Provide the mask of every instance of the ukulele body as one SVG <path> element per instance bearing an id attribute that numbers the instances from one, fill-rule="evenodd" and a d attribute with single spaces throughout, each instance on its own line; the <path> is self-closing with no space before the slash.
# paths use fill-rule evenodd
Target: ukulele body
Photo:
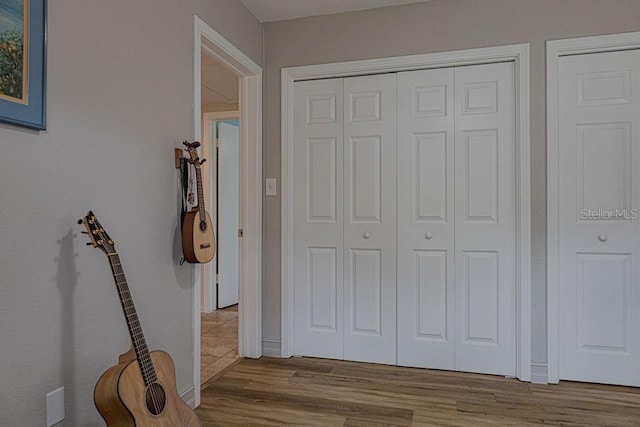
<path id="1" fill-rule="evenodd" d="M 99 379 L 94 390 L 94 400 L 97 408 L 109 427 L 132 427 L 136 426 L 175 427 L 201 427 L 202 425 L 198 417 L 188 405 L 181 400 L 176 390 L 174 363 L 169 355 L 162 351 L 149 352 L 158 378 L 157 383 L 161 385 L 165 393 L 164 406 L 157 416 L 148 410 L 145 398 L 147 391 L 138 362 L 132 352 L 127 353 L 121 356 L 119 364 L 108 369 Z"/>
<path id="2" fill-rule="evenodd" d="M 184 259 L 190 263 L 207 263 L 212 260 L 215 253 L 215 240 L 211 218 L 205 210 L 203 216 L 197 206 L 189 212 L 185 214 L 183 222 L 182 241 Z"/>

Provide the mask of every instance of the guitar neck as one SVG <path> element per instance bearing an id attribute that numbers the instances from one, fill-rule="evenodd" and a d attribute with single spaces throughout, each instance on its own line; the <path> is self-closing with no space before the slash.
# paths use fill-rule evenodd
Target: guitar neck
<path id="1" fill-rule="evenodd" d="M 157 376 L 142 330 L 129 289 L 122 267 L 118 254 L 114 252 L 108 255 L 108 257 L 128 328 L 135 352 L 143 377 L 146 387 L 157 381 Z"/>

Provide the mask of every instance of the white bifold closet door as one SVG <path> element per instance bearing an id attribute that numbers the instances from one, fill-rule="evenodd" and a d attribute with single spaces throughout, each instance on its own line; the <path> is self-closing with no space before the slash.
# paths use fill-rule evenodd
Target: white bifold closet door
<path id="1" fill-rule="evenodd" d="M 495 64 L 295 83 L 294 100 L 294 354 L 372 362 L 511 375 L 515 375 L 515 219 L 514 84 L 512 63 Z"/>
<path id="2" fill-rule="evenodd" d="M 294 105 L 294 234 L 295 238 L 294 273 L 295 286 L 294 295 L 294 354 L 392 364 L 396 364 L 396 156 L 396 91 L 395 74 L 303 82 L 296 83 Z"/>
<path id="3" fill-rule="evenodd" d="M 295 83 L 294 107 L 294 240 L 294 354 L 338 359 L 342 359 L 344 354 L 343 336 L 344 330 L 343 296 L 344 292 L 344 255 L 343 242 L 344 224 L 343 191 L 344 181 L 343 78 Z"/>
<path id="4" fill-rule="evenodd" d="M 632 50 L 562 57 L 559 61 L 559 211 L 559 260 L 560 360 L 559 373 L 561 379 L 640 386 L 640 220 L 640 72 L 640 51 Z"/>
<path id="5" fill-rule="evenodd" d="M 344 182 L 344 328 L 344 359 L 391 364 L 396 364 L 396 91 L 396 74 L 380 75 L 348 78 L 344 79 Z"/>
<path id="6" fill-rule="evenodd" d="M 494 64 L 398 73 L 398 363 L 402 365 L 508 375 L 515 375 L 515 154 L 513 63 Z"/>

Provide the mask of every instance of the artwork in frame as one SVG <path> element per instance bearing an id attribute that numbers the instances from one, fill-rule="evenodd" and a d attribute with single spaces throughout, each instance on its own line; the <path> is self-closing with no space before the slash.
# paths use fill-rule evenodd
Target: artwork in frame
<path id="1" fill-rule="evenodd" d="M 0 121 L 35 129 L 44 130 L 46 126 L 46 0 L 0 0 Z"/>

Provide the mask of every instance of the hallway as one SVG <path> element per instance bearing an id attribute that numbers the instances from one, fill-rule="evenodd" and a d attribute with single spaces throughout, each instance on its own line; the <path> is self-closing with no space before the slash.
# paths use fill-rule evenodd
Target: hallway
<path id="1" fill-rule="evenodd" d="M 238 352 L 238 306 L 236 305 L 223 309 L 219 309 L 211 313 L 201 313 L 201 384 L 203 385 L 209 380 L 213 378 L 219 373 L 239 359 Z"/>

